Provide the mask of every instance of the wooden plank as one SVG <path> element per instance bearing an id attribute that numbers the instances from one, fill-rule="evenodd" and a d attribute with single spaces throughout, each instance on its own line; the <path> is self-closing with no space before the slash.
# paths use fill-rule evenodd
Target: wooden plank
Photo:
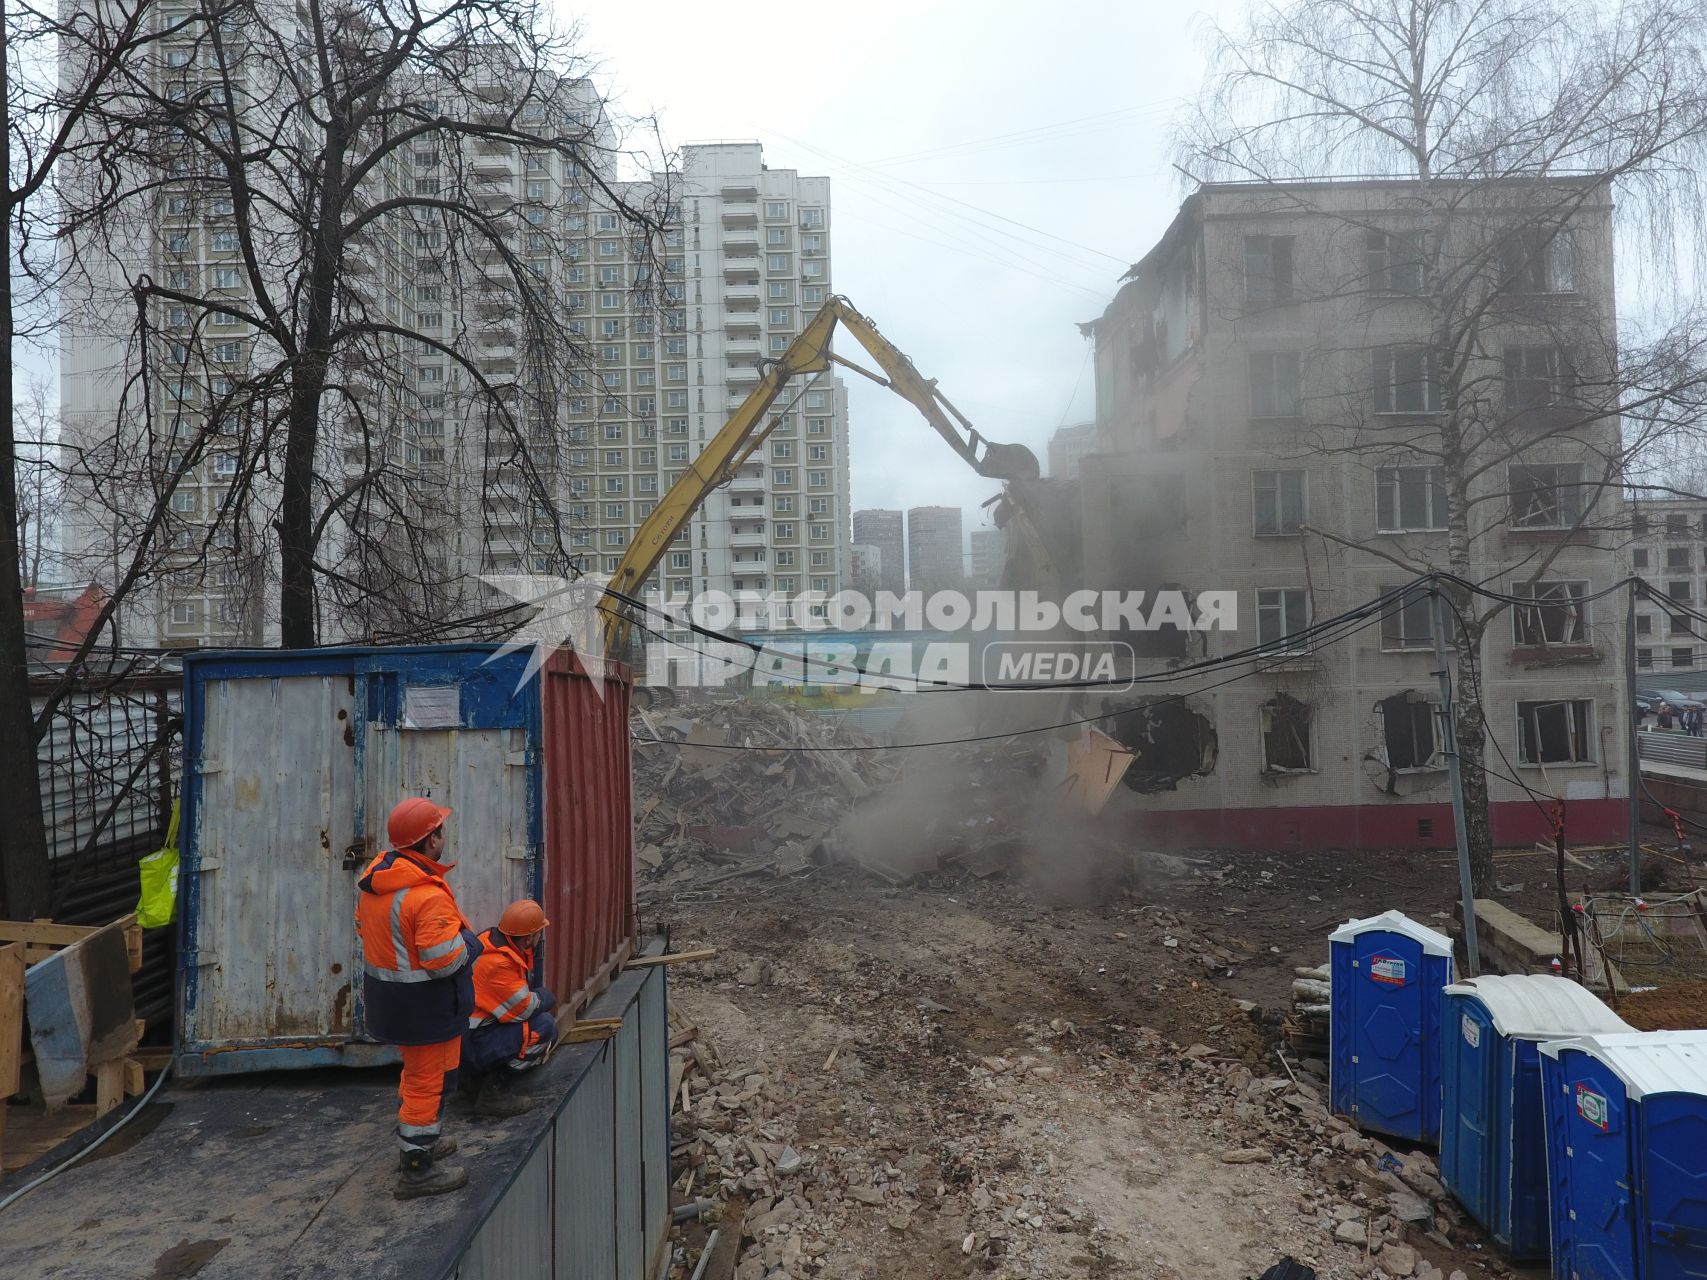
<path id="1" fill-rule="evenodd" d="M 18 1092 L 25 1030 L 23 995 L 24 948 L 16 943 L 0 947 L 0 1110 L 4 1110 L 4 1100 Z"/>
<path id="2" fill-rule="evenodd" d="M 557 1044 L 572 1044 L 606 1040 L 615 1036 L 622 1028 L 622 1018 L 594 1019 L 578 1021 L 558 1038 Z"/>
<path id="3" fill-rule="evenodd" d="M 97 1097 L 96 1102 L 96 1119 L 105 1116 L 122 1102 L 124 1095 L 125 1059 L 120 1058 L 97 1065 L 92 1069 L 96 1082 Z"/>
<path id="4" fill-rule="evenodd" d="M 123 1060 L 124 1075 L 123 1086 L 125 1095 L 129 1097 L 139 1096 L 145 1091 L 146 1081 L 143 1063 L 135 1057 Z"/>
<path id="5" fill-rule="evenodd" d="M 629 968 L 646 967 L 703 961 L 715 958 L 718 952 L 714 947 L 700 950 L 678 953 L 640 957 L 629 960 L 624 967 Z"/>
<path id="6" fill-rule="evenodd" d="M 687 1026 L 676 1032 L 670 1038 L 668 1046 L 672 1049 L 682 1047 L 688 1044 L 698 1036 L 697 1026 Z"/>
<path id="7" fill-rule="evenodd" d="M 683 1083 L 687 1065 L 686 1060 L 672 1059 L 669 1080 L 669 1102 L 667 1108 L 667 1113 L 673 1113 L 676 1107 L 677 1097 Z"/>
<path id="8" fill-rule="evenodd" d="M 51 1115 L 37 1112 L 32 1108 L 12 1107 L 8 1118 L 7 1141 L 0 1164 L 4 1172 L 12 1172 L 29 1164 L 67 1140 L 94 1120 L 95 1106 L 77 1103 Z"/>
<path id="9" fill-rule="evenodd" d="M 19 942 L 60 947 L 68 946 L 95 932 L 97 927 L 57 924 L 50 921 L 21 922 L 0 920 L 0 943 Z M 134 922 L 134 915 L 126 918 Z"/>

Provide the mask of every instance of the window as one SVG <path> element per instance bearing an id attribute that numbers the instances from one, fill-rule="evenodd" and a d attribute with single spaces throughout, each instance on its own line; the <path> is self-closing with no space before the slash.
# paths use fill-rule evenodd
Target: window
<path id="1" fill-rule="evenodd" d="M 1372 384 L 1375 412 L 1381 414 L 1418 414 L 1439 412 L 1442 405 L 1439 382 L 1432 369 L 1428 349 L 1418 346 L 1376 347 L 1372 352 Z"/>
<path id="2" fill-rule="evenodd" d="M 806 234 L 801 237 L 801 252 L 808 254 L 818 254 L 823 252 L 823 237 L 819 234 Z"/>
<path id="3" fill-rule="evenodd" d="M 1446 529 L 1446 507 L 1441 468 L 1435 467 L 1377 468 L 1377 530 L 1384 533 Z"/>
<path id="4" fill-rule="evenodd" d="M 1517 293 L 1570 293 L 1576 291 L 1574 242 L 1568 232 L 1558 228 L 1530 227 L 1505 237 L 1499 249 L 1501 279 L 1505 288 Z"/>
<path id="5" fill-rule="evenodd" d="M 1666 518 L 1665 535 L 1668 539 L 1677 538 L 1687 538 L 1689 534 L 1689 524 L 1687 515 L 1683 513 L 1667 513 Z"/>
<path id="6" fill-rule="evenodd" d="M 240 287 L 240 273 L 237 267 L 214 267 L 213 272 L 213 286 L 218 289 L 236 289 Z"/>
<path id="7" fill-rule="evenodd" d="M 667 455 L 669 461 L 687 461 L 687 444 L 672 444 L 667 446 Z"/>
<path id="8" fill-rule="evenodd" d="M 776 327 L 792 327 L 792 310 L 788 308 L 770 308 L 769 313 L 769 323 Z"/>
<path id="9" fill-rule="evenodd" d="M 772 448 L 772 457 L 778 459 L 787 459 L 792 458 L 792 441 L 773 441 Z"/>
<path id="10" fill-rule="evenodd" d="M 1666 569 L 1671 570 L 1686 570 L 1690 568 L 1692 563 L 1691 550 L 1688 546 L 1674 546 L 1666 548 Z"/>
<path id="11" fill-rule="evenodd" d="M 795 471 L 791 468 L 776 468 L 773 473 L 773 480 L 775 484 L 783 486 L 793 485 L 795 481 Z"/>
<path id="12" fill-rule="evenodd" d="M 167 67 L 178 68 L 186 67 L 191 63 L 193 56 L 193 51 L 186 48 L 172 48 L 167 51 L 166 58 Z M 178 620 L 174 615 L 174 621 Z"/>
<path id="13" fill-rule="evenodd" d="M 1260 707 L 1259 725 L 1262 738 L 1264 772 L 1307 772 L 1312 769 L 1311 738 L 1312 719 L 1309 706 L 1285 693 L 1279 693 Z"/>
<path id="14" fill-rule="evenodd" d="M 619 450 L 605 450 L 603 465 L 608 468 L 620 468 L 624 465 L 625 459 L 623 451 Z"/>
<path id="15" fill-rule="evenodd" d="M 819 285 L 805 285 L 802 292 L 802 300 L 805 305 L 817 306 L 822 304 L 824 291 L 823 286 Z"/>
<path id="16" fill-rule="evenodd" d="M 1433 769 L 1438 767 L 1436 752 L 1436 706 L 1410 690 L 1382 700 L 1377 704 L 1383 721 L 1383 734 L 1388 766 L 1394 770 Z"/>
<path id="17" fill-rule="evenodd" d="M 1296 535 L 1306 518 L 1306 472 L 1302 470 L 1253 471 L 1254 507 L 1254 534 L 1259 537 Z"/>
<path id="18" fill-rule="evenodd" d="M 177 491 L 172 494 L 170 501 L 170 507 L 172 511 L 180 514 L 195 512 L 197 505 L 195 492 L 189 491 Z"/>
<path id="19" fill-rule="evenodd" d="M 808 418 L 807 423 L 807 434 L 812 435 L 821 435 L 828 434 L 829 420 L 824 418 Z"/>
<path id="20" fill-rule="evenodd" d="M 829 515 L 829 499 L 824 497 L 813 497 L 809 499 L 808 513 L 815 515 Z"/>
<path id="21" fill-rule="evenodd" d="M 1272 352 L 1251 354 L 1249 372 L 1251 416 L 1256 419 L 1293 418 L 1300 415 L 1299 372 L 1300 358 L 1297 352 Z"/>
<path id="22" fill-rule="evenodd" d="M 774 535 L 781 540 L 796 537 L 796 525 L 791 522 L 779 522 L 774 525 Z"/>
<path id="23" fill-rule="evenodd" d="M 786 202 L 776 201 L 767 201 L 764 208 L 766 219 L 786 218 L 788 214 L 788 207 Z"/>
<path id="24" fill-rule="evenodd" d="M 807 473 L 808 487 L 824 487 L 828 485 L 828 472 L 820 470 L 812 470 Z"/>
<path id="25" fill-rule="evenodd" d="M 820 208 L 803 208 L 800 212 L 800 224 L 803 229 L 818 229 L 824 227 L 824 210 Z"/>
<path id="26" fill-rule="evenodd" d="M 218 476 L 227 477 L 236 475 L 238 470 L 238 460 L 236 456 L 228 454 L 220 454 L 215 456 L 214 463 L 214 473 Z"/>
<path id="27" fill-rule="evenodd" d="M 622 423 L 605 423 L 604 428 L 604 439 L 611 441 L 621 441 L 624 436 L 624 428 Z"/>
<path id="28" fill-rule="evenodd" d="M 1551 701 L 1521 701 L 1516 704 L 1519 735 L 1519 761 L 1524 764 L 1592 763 L 1595 757 L 1592 734 L 1593 704 L 1589 699 Z"/>
<path id="29" fill-rule="evenodd" d="M 1567 397 L 1574 377 L 1563 352 L 1555 347 L 1508 346 L 1504 350 L 1504 401 L 1508 413 L 1556 406 Z"/>
<path id="30" fill-rule="evenodd" d="M 1421 232 L 1390 232 L 1370 229 L 1366 234 L 1366 265 L 1369 292 L 1388 295 L 1420 295 L 1424 288 L 1424 256 Z"/>
<path id="31" fill-rule="evenodd" d="M 788 254 L 767 254 L 767 270 L 774 272 L 787 272 L 790 268 L 790 258 Z"/>
<path id="32" fill-rule="evenodd" d="M 790 495 L 777 495 L 774 500 L 774 508 L 777 512 L 784 513 L 792 512 L 794 508 L 794 497 Z"/>
<path id="33" fill-rule="evenodd" d="M 1653 649 L 1649 647 L 1638 647 L 1636 651 L 1636 662 L 1639 669 L 1651 669 L 1653 665 Z"/>
<path id="34" fill-rule="evenodd" d="M 1256 591 L 1259 645 L 1272 653 L 1300 653 L 1308 650 L 1308 638 L 1300 635 L 1309 625 L 1307 592 L 1302 588 L 1261 588 Z"/>
<path id="35" fill-rule="evenodd" d="M 808 536 L 810 540 L 819 541 L 827 540 L 829 536 L 829 524 L 813 523 L 808 525 Z"/>
<path id="36" fill-rule="evenodd" d="M 686 354 L 686 338 L 667 338 L 665 344 L 665 354 L 678 356 Z"/>
<path id="37" fill-rule="evenodd" d="M 1649 557 L 1648 550 L 1644 548 L 1637 548 L 1632 551 L 1632 567 L 1636 569 L 1645 569 L 1649 567 Z"/>
<path id="38" fill-rule="evenodd" d="M 1520 598 L 1534 600 L 1534 604 L 1513 607 L 1514 644 L 1521 646 L 1584 644 L 1588 642 L 1587 609 L 1584 599 L 1588 584 L 1581 581 L 1542 581 L 1534 583 L 1513 583 L 1512 594 Z"/>
<path id="39" fill-rule="evenodd" d="M 602 292 L 599 296 L 599 306 L 603 309 L 618 309 L 621 305 L 621 294 L 613 292 Z"/>
<path id="40" fill-rule="evenodd" d="M 1514 527 L 1529 529 L 1566 529 L 1576 524 L 1581 517 L 1581 464 L 1552 464 L 1543 465 L 1511 466 L 1508 471 L 1511 506 L 1511 523 Z"/>
<path id="41" fill-rule="evenodd" d="M 441 382 L 443 378 L 443 368 L 438 366 L 420 366 L 417 371 L 417 375 L 420 381 L 427 382 Z"/>
<path id="42" fill-rule="evenodd" d="M 625 492 L 625 477 L 617 476 L 605 477 L 604 490 L 607 494 L 619 494 Z"/>
<path id="43" fill-rule="evenodd" d="M 1668 614 L 1668 635 L 1693 635 L 1694 631 L 1689 617 L 1681 614 Z"/>
<path id="44" fill-rule="evenodd" d="M 1285 302 L 1292 300 L 1294 280 L 1293 263 L 1295 238 L 1291 236 L 1245 236 L 1244 241 L 1244 263 L 1247 300 L 1253 302 Z"/>
<path id="45" fill-rule="evenodd" d="M 1694 666 L 1694 651 L 1693 647 L 1670 648 L 1670 658 L 1671 666 L 1675 668 L 1689 668 Z"/>
<path id="46" fill-rule="evenodd" d="M 811 461 L 825 461 L 828 457 L 828 446 L 824 444 L 809 444 L 807 458 Z"/>
<path id="47" fill-rule="evenodd" d="M 1433 632 L 1434 600 L 1426 591 L 1415 591 L 1394 602 L 1382 616 L 1381 649 L 1386 650 L 1404 650 L 1433 649 Z M 1380 587 L 1383 595 L 1395 592 L 1399 589 L 1396 584 Z"/>
<path id="48" fill-rule="evenodd" d="M 216 362 L 230 363 L 238 361 L 241 356 L 241 343 L 234 341 L 223 341 L 213 344 L 213 357 Z"/>
<path id="49" fill-rule="evenodd" d="M 172 604 L 171 613 L 171 621 L 173 625 L 186 626 L 196 625 L 198 618 L 198 609 L 194 603 L 184 602 Z"/>
<path id="50" fill-rule="evenodd" d="M 787 281 L 773 281 L 768 284 L 767 293 L 768 298 L 774 300 L 789 300 L 792 296 L 792 284 Z"/>
<path id="51" fill-rule="evenodd" d="M 603 213 L 596 215 L 595 226 L 596 230 L 600 232 L 613 231 L 618 230 L 618 219 L 616 214 Z"/>
<path id="52" fill-rule="evenodd" d="M 1653 633 L 1653 615 L 1639 614 L 1636 619 L 1636 634 L 1640 636 L 1647 636 Z"/>
<path id="53" fill-rule="evenodd" d="M 775 560 L 778 567 L 793 567 L 796 562 L 796 553 L 792 550 L 777 550 Z M 789 591 L 793 590 L 793 579 L 778 579 L 777 585 L 781 590 Z"/>
<path id="54" fill-rule="evenodd" d="M 1691 599 L 1691 580 L 1673 580 L 1667 582 L 1666 587 L 1668 597 L 1676 602 L 1688 604 Z"/>
<path id="55" fill-rule="evenodd" d="M 809 280 L 820 279 L 824 276 L 826 264 L 822 259 L 809 259 L 802 263 L 802 277 Z"/>

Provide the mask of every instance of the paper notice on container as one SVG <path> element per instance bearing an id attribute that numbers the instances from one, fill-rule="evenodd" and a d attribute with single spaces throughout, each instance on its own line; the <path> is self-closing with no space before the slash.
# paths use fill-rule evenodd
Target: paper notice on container
<path id="1" fill-rule="evenodd" d="M 405 691 L 402 729 L 435 730 L 460 728 L 460 687 L 453 685 L 435 685 L 431 686 L 408 686 Z"/>

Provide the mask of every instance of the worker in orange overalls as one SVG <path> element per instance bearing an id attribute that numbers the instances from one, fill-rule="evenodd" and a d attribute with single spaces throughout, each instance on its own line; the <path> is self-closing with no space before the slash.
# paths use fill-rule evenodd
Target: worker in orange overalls
<path id="1" fill-rule="evenodd" d="M 478 1115 L 508 1115 L 532 1105 L 532 1101 L 509 1091 L 517 1076 L 542 1064 L 556 1040 L 557 1030 L 552 1014 L 557 1002 L 554 994 L 531 979 L 538 948 L 549 922 L 538 902 L 523 899 L 508 905 L 497 926 L 480 934 L 482 952 L 474 967 L 475 1011 L 469 1019 L 463 1058 L 476 1084 L 475 1109 Z"/>
<path id="2" fill-rule="evenodd" d="M 400 1200 L 453 1191 L 468 1184 L 467 1168 L 433 1164 L 455 1151 L 455 1142 L 439 1136 L 443 1097 L 455 1088 L 464 1028 L 473 1007 L 473 965 L 481 946 L 460 910 L 445 877 L 454 864 L 441 861 L 447 848 L 444 824 L 451 811 L 414 796 L 399 803 L 388 817 L 387 832 L 392 848 L 375 858 L 359 878 L 357 921 L 366 963 L 363 993 L 367 1030 L 379 1041 L 399 1045 L 402 1057 L 399 1121 L 400 1174 L 395 1193 Z"/>

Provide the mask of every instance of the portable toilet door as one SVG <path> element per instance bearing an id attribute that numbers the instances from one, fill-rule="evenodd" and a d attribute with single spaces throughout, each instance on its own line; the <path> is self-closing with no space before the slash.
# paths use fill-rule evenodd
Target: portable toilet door
<path id="1" fill-rule="evenodd" d="M 1468 979 L 1444 989 L 1441 1024 L 1442 1118 L 1439 1165 L 1443 1183 L 1504 1248 L 1518 1259 L 1543 1258 L 1549 1251 L 1549 1203 L 1539 1044 L 1546 1040 L 1633 1030 L 1594 995 L 1574 981 L 1551 975 L 1499 975 Z"/>
<path id="2" fill-rule="evenodd" d="M 1334 1111 L 1352 1119 L 1359 1128 L 1417 1141 L 1437 1142 L 1441 1115 L 1439 1036 L 1440 991 L 1452 981 L 1451 939 L 1393 910 L 1377 916 L 1348 922 L 1331 935 L 1330 1097 Z"/>
<path id="3" fill-rule="evenodd" d="M 1555 1280 L 1700 1280 L 1707 1275 L 1707 1030 L 1594 1036 L 1542 1044 Z"/>

